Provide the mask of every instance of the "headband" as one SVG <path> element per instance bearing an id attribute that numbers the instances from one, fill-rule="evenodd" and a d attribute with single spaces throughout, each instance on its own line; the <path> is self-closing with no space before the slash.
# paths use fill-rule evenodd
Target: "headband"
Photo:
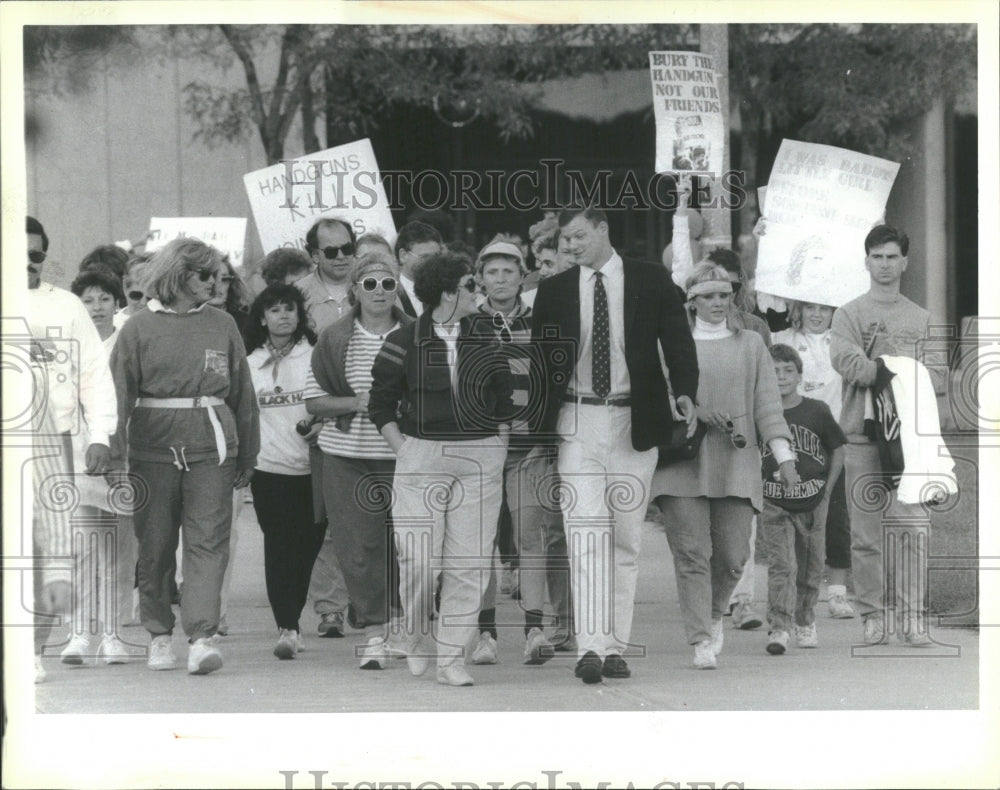
<path id="1" fill-rule="evenodd" d="M 732 283 L 728 280 L 709 280 L 700 282 L 694 284 L 687 290 L 686 294 L 689 299 L 695 296 L 711 293 L 726 293 L 733 294 Z"/>

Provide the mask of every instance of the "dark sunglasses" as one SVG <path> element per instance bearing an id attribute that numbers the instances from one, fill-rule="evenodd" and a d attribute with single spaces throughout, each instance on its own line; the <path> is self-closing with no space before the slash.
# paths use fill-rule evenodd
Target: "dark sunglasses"
<path id="1" fill-rule="evenodd" d="M 193 273 L 195 273 L 198 279 L 198 280 L 204 283 L 213 280 L 216 276 L 216 272 L 211 270 L 199 270 Z"/>
<path id="2" fill-rule="evenodd" d="M 733 419 L 731 419 L 726 421 L 726 430 L 730 437 L 732 445 L 737 449 L 744 449 L 747 445 L 747 440 L 745 436 L 736 431 Z M 737 415 L 737 418 L 742 417 L 747 415 L 743 414 L 741 415 Z"/>
<path id="3" fill-rule="evenodd" d="M 502 343 L 511 343 L 513 339 L 510 325 L 505 316 L 499 312 L 495 312 L 492 317 L 492 324 L 499 334 L 499 338 Z"/>
<path id="4" fill-rule="evenodd" d="M 134 290 L 127 293 L 128 298 L 134 301 L 138 301 L 142 300 L 145 296 L 144 292 L 139 290 Z"/>
<path id="5" fill-rule="evenodd" d="M 28 253 L 28 257 L 31 262 L 38 264 L 42 263 L 46 260 L 47 254 L 45 251 L 39 250 L 30 250 Z"/>
<path id="6" fill-rule="evenodd" d="M 477 286 L 474 279 L 470 279 L 464 283 L 460 283 L 459 287 L 463 287 L 470 293 L 475 293 Z"/>
<path id="7" fill-rule="evenodd" d="M 396 290 L 397 282 L 393 277 L 385 277 L 380 280 L 373 277 L 369 277 L 360 281 L 361 288 L 367 292 L 374 292 L 379 285 L 384 292 L 392 292 Z"/>
<path id="8" fill-rule="evenodd" d="M 342 254 L 345 258 L 353 255 L 355 251 L 355 246 L 353 242 L 349 242 L 339 246 L 328 246 L 322 249 L 323 254 L 327 260 L 333 260 L 337 258 L 338 254 Z"/>

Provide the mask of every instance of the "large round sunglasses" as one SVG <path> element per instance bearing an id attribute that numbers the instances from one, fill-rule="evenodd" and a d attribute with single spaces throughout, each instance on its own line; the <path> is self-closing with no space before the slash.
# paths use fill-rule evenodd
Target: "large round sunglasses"
<path id="1" fill-rule="evenodd" d="M 391 277 L 386 277 L 379 279 L 372 277 L 367 277 L 359 282 L 363 290 L 367 292 L 374 292 L 380 285 L 383 292 L 391 293 L 395 291 L 397 286 L 397 280 Z"/>
<path id="2" fill-rule="evenodd" d="M 355 243 L 349 242 L 339 246 L 328 246 L 323 248 L 322 252 L 326 259 L 333 260 L 337 258 L 340 253 L 345 257 L 349 257 L 353 255 L 355 251 Z"/>

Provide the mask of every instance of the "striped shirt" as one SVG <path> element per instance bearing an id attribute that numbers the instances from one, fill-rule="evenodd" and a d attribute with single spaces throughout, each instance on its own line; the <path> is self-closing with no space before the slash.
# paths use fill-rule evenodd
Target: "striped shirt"
<path id="1" fill-rule="evenodd" d="M 331 419 L 326 422 L 318 438 L 318 446 L 324 453 L 347 457 L 374 459 L 395 459 L 394 454 L 365 411 L 353 414 L 348 432 L 341 432 Z M 376 356 L 381 349 L 386 336 L 399 326 L 394 326 L 383 335 L 377 335 L 369 332 L 356 320 L 355 327 L 347 348 L 345 363 L 345 376 L 352 390 L 357 393 L 371 390 L 372 378 L 371 370 Z M 329 394 L 319 386 L 310 367 L 305 392 L 305 399 L 321 397 Z"/>

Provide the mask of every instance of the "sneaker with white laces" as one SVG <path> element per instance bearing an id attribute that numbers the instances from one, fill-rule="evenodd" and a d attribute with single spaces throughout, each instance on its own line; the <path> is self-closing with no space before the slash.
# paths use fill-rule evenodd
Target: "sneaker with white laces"
<path id="1" fill-rule="evenodd" d="M 870 615 L 864 619 L 864 640 L 865 644 L 872 645 L 882 644 L 886 641 L 885 632 L 885 625 L 884 618 L 879 615 Z"/>
<path id="2" fill-rule="evenodd" d="M 474 685 L 474 681 L 465 668 L 460 662 L 457 661 L 445 666 L 439 666 L 437 669 L 437 682 L 442 685 L 459 686 L 470 686 Z"/>
<path id="3" fill-rule="evenodd" d="M 554 657 L 555 649 L 539 628 L 531 628 L 526 638 L 524 654 L 524 664 L 531 665 L 539 665 L 543 664 Z"/>
<path id="4" fill-rule="evenodd" d="M 282 660 L 287 660 L 292 659 L 296 656 L 298 644 L 298 632 L 292 629 L 280 629 L 277 643 L 273 650 L 273 655 Z"/>
<path id="5" fill-rule="evenodd" d="M 44 683 L 47 677 L 47 674 L 42 664 L 41 656 L 35 653 L 34 658 L 35 674 L 34 683 L 39 684 Z"/>
<path id="6" fill-rule="evenodd" d="M 377 636 L 373 636 L 368 640 L 367 644 L 362 653 L 360 664 L 360 669 L 378 670 L 385 669 L 388 662 L 389 656 L 388 648 L 385 640 L 381 637 Z"/>
<path id="7" fill-rule="evenodd" d="M 472 653 L 472 663 L 479 665 L 492 664 L 498 664 L 498 650 L 496 641 L 488 631 L 480 633 L 478 642 Z"/>
<path id="8" fill-rule="evenodd" d="M 321 615 L 321 620 L 318 626 L 318 632 L 319 636 L 327 638 L 342 638 L 344 635 L 345 621 L 343 612 L 329 612 Z"/>
<path id="9" fill-rule="evenodd" d="M 766 650 L 770 655 L 781 655 L 786 652 L 789 640 L 789 632 L 782 630 L 774 630 L 769 632 Z"/>
<path id="10" fill-rule="evenodd" d="M 798 648 L 818 648 L 818 636 L 815 623 L 812 624 L 804 626 L 796 625 L 795 631 L 796 639 L 796 644 Z"/>
<path id="11" fill-rule="evenodd" d="M 223 663 L 221 653 L 208 638 L 203 637 L 196 640 L 190 645 L 187 666 L 189 674 L 200 675 L 208 674 L 221 668 Z"/>
<path id="12" fill-rule="evenodd" d="M 152 670 L 173 670 L 176 666 L 177 660 L 172 647 L 172 638 L 170 634 L 157 636 L 152 638 L 147 661 L 147 667 Z"/>
<path id="13" fill-rule="evenodd" d="M 714 649 L 712 640 L 704 640 L 695 644 L 695 651 L 693 663 L 694 667 L 698 669 L 717 669 L 717 663 L 716 654 Z"/>
<path id="14" fill-rule="evenodd" d="M 748 596 L 739 596 L 732 614 L 734 627 L 743 630 L 753 630 L 762 626 L 763 622 L 762 618 L 757 615 Z"/>
<path id="15" fill-rule="evenodd" d="M 88 634 L 77 634 L 72 637 L 67 645 L 60 654 L 62 663 L 74 666 L 82 666 L 85 662 L 85 657 L 90 654 L 90 640 Z"/>
<path id="16" fill-rule="evenodd" d="M 128 651 L 123 642 L 115 634 L 104 634 L 98 650 L 98 656 L 101 657 L 106 665 L 121 664 L 127 663 L 130 658 Z"/>
<path id="17" fill-rule="evenodd" d="M 828 608 L 830 617 L 837 619 L 850 619 L 856 616 L 855 611 L 847 599 L 846 585 L 830 585 L 828 588 Z"/>
<path id="18" fill-rule="evenodd" d="M 716 656 L 720 655 L 723 649 L 724 639 L 723 621 L 721 618 L 712 622 L 711 641 L 713 652 Z"/>

